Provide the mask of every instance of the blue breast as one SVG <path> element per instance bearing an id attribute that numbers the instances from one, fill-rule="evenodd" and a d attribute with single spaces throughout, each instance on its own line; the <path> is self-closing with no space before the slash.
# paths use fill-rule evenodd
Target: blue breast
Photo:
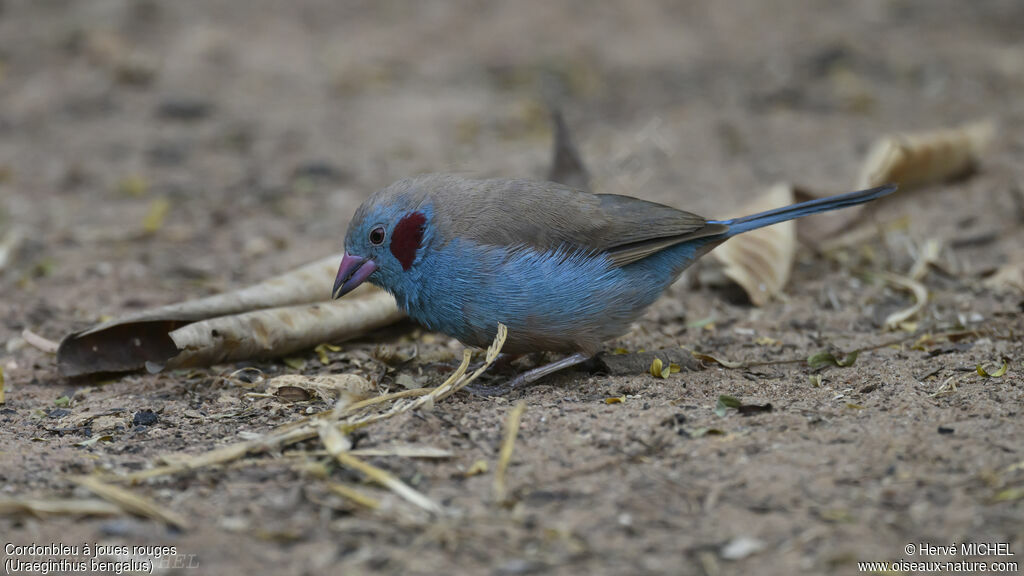
<path id="1" fill-rule="evenodd" d="M 509 335 L 504 350 L 515 354 L 540 350 L 596 353 L 603 341 L 621 335 L 702 251 L 705 239 L 678 245 L 622 268 L 611 266 L 604 256 L 569 250 L 541 252 L 525 247 L 511 249 L 477 244 L 463 239 L 455 239 L 444 246 L 425 253 L 392 289 L 400 306 L 414 319 L 430 329 L 449 334 L 470 345 L 485 346 L 492 341 L 499 321 L 509 327 Z"/>

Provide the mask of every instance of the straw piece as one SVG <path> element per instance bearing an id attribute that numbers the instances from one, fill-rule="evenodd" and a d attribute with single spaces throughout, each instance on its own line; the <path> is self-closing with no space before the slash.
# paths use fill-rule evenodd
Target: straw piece
<path id="1" fill-rule="evenodd" d="M 526 407 L 525 401 L 520 401 L 511 409 L 505 424 L 505 432 L 494 476 L 494 498 L 496 502 L 503 503 L 507 501 L 507 473 L 520 425 L 521 417 Z"/>
<path id="2" fill-rule="evenodd" d="M 58 515 L 113 516 L 123 514 L 122 508 L 116 504 L 99 499 L 23 499 L 11 498 L 9 499 L 0 499 L 0 516 L 8 515 L 29 514 L 41 517 Z"/>
<path id="3" fill-rule="evenodd" d="M 336 427 L 326 423 L 321 423 L 318 430 L 322 442 L 327 450 L 337 461 L 341 465 L 358 471 L 382 486 L 391 490 L 404 499 L 411 503 L 432 513 L 440 513 L 443 509 L 427 497 L 406 484 L 386 471 L 369 464 L 352 455 L 348 451 L 352 444 Z"/>
<path id="4" fill-rule="evenodd" d="M 90 476 L 73 476 L 70 480 L 86 488 L 98 496 L 120 507 L 125 511 L 160 521 L 183 530 L 189 526 L 186 520 L 177 514 L 164 508 L 152 501 L 132 493 L 125 489 L 104 482 L 98 478 Z"/>

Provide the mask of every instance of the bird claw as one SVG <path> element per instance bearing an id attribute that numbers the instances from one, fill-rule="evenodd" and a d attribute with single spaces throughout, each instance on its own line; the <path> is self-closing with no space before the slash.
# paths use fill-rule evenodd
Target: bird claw
<path id="1" fill-rule="evenodd" d="M 484 397 L 499 397 L 508 395 L 514 389 L 523 387 L 531 382 L 525 378 L 528 372 L 519 375 L 505 383 L 501 384 L 486 385 L 470 384 L 462 388 L 475 396 Z"/>
<path id="2" fill-rule="evenodd" d="M 563 359 L 532 369 L 517 376 L 504 384 L 489 386 L 483 386 L 467 385 L 464 389 L 475 395 L 485 397 L 505 396 L 516 388 L 522 388 L 543 378 L 553 373 L 586 361 L 591 357 L 582 353 L 576 353 Z"/>

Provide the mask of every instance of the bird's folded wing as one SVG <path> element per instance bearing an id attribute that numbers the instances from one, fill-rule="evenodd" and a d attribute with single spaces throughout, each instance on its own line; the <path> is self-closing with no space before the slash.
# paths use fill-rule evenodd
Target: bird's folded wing
<path id="1" fill-rule="evenodd" d="M 501 246 L 527 246 L 544 251 L 575 249 L 607 255 L 615 266 L 625 266 L 672 246 L 691 239 L 718 234 L 726 230 L 724 225 L 707 223 L 703 217 L 660 204 L 631 197 L 611 194 L 592 194 L 555 183 L 523 180 L 471 180 L 449 175 L 437 175 L 424 182 L 440 205 L 453 206 L 455 210 L 439 212 L 437 225 L 445 238 L 462 238 L 483 244 Z"/>
<path id="2" fill-rule="evenodd" d="M 602 250 L 613 264 L 619 267 L 628 265 L 677 244 L 698 238 L 724 233 L 728 228 L 722 224 L 708 223 L 703 217 L 662 205 L 626 196 L 604 194 L 598 195 L 603 209 L 613 219 L 617 234 L 622 241 Z"/>

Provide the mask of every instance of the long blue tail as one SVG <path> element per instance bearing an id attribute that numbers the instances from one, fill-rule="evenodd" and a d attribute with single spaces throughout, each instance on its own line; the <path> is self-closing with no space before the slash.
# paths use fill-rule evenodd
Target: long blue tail
<path id="1" fill-rule="evenodd" d="M 732 236 L 766 226 L 818 213 L 849 207 L 878 199 L 892 193 L 897 189 L 897 185 L 888 185 L 879 187 L 813 200 L 744 217 L 728 220 L 708 222 L 722 224 L 729 227 L 726 236 Z"/>

